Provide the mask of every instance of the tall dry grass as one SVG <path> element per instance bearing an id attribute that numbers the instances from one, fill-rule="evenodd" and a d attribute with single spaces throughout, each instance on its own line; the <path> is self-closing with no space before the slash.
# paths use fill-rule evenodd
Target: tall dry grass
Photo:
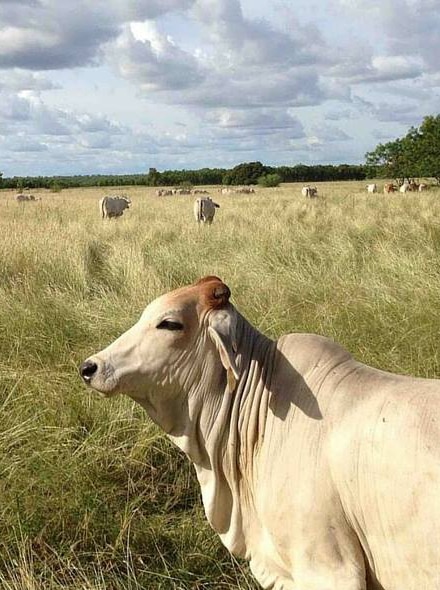
<path id="1" fill-rule="evenodd" d="M 323 198 L 307 201 L 300 195 L 300 186 L 288 185 L 280 189 L 260 189 L 256 195 L 214 195 L 221 206 L 213 226 L 198 228 L 192 217 L 192 197 L 155 197 L 153 189 L 127 188 L 134 205 L 120 220 L 101 221 L 97 203 L 103 189 L 67 190 L 59 194 L 41 192 L 40 203 L 14 203 L 12 192 L 0 192 L 0 587 L 7 590 L 68 589 L 95 590 L 257 588 L 245 565 L 229 556 L 205 521 L 192 468 L 151 423 L 145 413 L 126 399 L 103 401 L 84 389 L 76 372 L 80 361 L 112 340 L 136 320 L 146 303 L 161 293 L 211 273 L 221 276 L 231 287 L 234 303 L 253 323 L 272 338 L 290 331 L 318 332 L 338 340 L 360 360 L 388 370 L 432 377 L 440 375 L 438 340 L 440 328 L 440 192 L 391 196 L 365 194 L 364 183 L 335 183 L 318 185 Z"/>

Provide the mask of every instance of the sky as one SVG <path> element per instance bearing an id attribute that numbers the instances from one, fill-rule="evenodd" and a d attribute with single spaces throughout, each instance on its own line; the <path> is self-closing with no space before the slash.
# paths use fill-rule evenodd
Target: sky
<path id="1" fill-rule="evenodd" d="M 242 162 L 258 160 L 269 165 L 362 163 L 366 152 L 405 133 L 412 126 L 418 126 L 426 115 L 440 113 L 440 0 L 75 0 L 0 0 L 0 170 L 5 176 L 26 175 L 145 173 L 152 166 L 159 170 L 233 166 Z"/>

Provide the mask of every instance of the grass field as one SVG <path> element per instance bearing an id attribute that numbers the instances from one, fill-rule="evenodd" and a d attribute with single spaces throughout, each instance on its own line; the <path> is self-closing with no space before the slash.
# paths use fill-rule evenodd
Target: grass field
<path id="1" fill-rule="evenodd" d="M 246 565 L 230 556 L 205 521 L 191 464 L 155 429 L 144 412 L 127 399 L 103 400 L 85 389 L 77 374 L 80 361 L 110 342 L 135 321 L 148 301 L 164 292 L 208 274 L 217 274 L 231 287 L 233 302 L 261 331 L 274 338 L 289 331 L 314 332 L 330 336 L 345 346 L 356 358 L 383 369 L 429 377 L 440 377 L 440 190 L 406 195 L 366 195 L 364 182 L 317 184 L 323 198 L 307 201 L 300 195 L 300 185 L 286 185 L 279 189 L 260 189 L 256 195 L 213 195 L 221 207 L 212 226 L 198 228 L 192 214 L 193 197 L 154 197 L 154 189 L 128 188 L 123 191 L 133 199 L 132 209 L 118 220 L 100 220 L 97 199 L 111 191 L 103 189 L 66 190 L 58 194 L 40 191 L 41 202 L 15 203 L 12 191 L 0 191 L 0 589 L 12 590 L 256 589 Z"/>

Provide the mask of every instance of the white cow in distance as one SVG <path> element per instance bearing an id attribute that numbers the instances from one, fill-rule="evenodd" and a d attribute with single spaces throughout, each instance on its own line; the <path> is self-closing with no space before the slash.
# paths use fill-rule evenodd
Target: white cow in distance
<path id="1" fill-rule="evenodd" d="M 318 191 L 317 187 L 312 187 L 308 185 L 303 187 L 302 186 L 301 194 L 302 192 L 302 196 L 310 198 L 318 197 Z"/>
<path id="2" fill-rule="evenodd" d="M 220 205 L 216 203 L 209 197 L 199 197 L 194 201 L 194 205 L 193 209 L 195 218 L 199 224 L 202 222 L 211 225 L 213 221 L 215 214 L 216 208 L 220 208 Z"/>
<path id="3" fill-rule="evenodd" d="M 376 193 L 377 191 L 377 184 L 375 183 L 371 183 L 366 186 L 368 194 L 369 193 Z"/>
<path id="4" fill-rule="evenodd" d="M 411 192 L 418 192 L 419 190 L 419 183 L 418 185 L 415 181 L 411 181 L 409 182 L 405 182 L 399 187 L 399 191 L 402 193 Z"/>
<path id="5" fill-rule="evenodd" d="M 230 302 L 230 290 L 219 278 L 211 276 L 161 296 L 147 306 L 138 322 L 101 352 L 88 358 L 79 369 L 85 383 L 108 397 L 124 392 L 139 403 L 195 465 L 207 518 L 229 551 L 250 561 L 251 570 L 263 588 L 277 590 L 431 590 L 439 589 L 440 557 L 440 380 L 409 377 L 382 371 L 356 361 L 344 348 L 327 338 L 312 334 L 287 334 L 274 341 L 255 329 Z"/>
<path id="6" fill-rule="evenodd" d="M 103 219 L 110 218 L 118 217 L 122 216 L 123 212 L 130 207 L 131 201 L 128 197 L 120 196 L 106 196 L 99 200 L 99 208 L 101 215 Z"/>

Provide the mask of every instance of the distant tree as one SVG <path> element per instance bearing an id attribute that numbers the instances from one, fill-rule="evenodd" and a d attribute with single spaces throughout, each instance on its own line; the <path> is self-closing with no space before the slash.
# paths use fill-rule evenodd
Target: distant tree
<path id="1" fill-rule="evenodd" d="M 378 144 L 376 149 L 366 154 L 366 163 L 370 173 L 372 172 L 379 176 L 396 178 L 401 184 L 404 180 L 419 176 L 434 177 L 440 183 L 440 115 L 426 117 L 419 128 L 412 127 L 404 137 L 384 144 Z"/>
<path id="2" fill-rule="evenodd" d="M 282 179 L 280 175 L 276 173 L 268 173 L 270 174 L 265 174 L 259 177 L 258 182 L 259 185 L 263 187 L 278 187 Z"/>
<path id="3" fill-rule="evenodd" d="M 149 170 L 147 177 L 147 184 L 150 186 L 158 186 L 159 182 L 160 174 L 157 170 L 158 169 L 154 168 L 150 167 Z"/>
<path id="4" fill-rule="evenodd" d="M 419 129 L 414 132 L 418 133 L 416 137 L 417 145 L 415 156 L 418 158 L 419 166 L 419 176 L 432 177 L 440 184 L 440 115 L 435 116 L 426 116 Z"/>
<path id="5" fill-rule="evenodd" d="M 257 184 L 259 179 L 267 170 L 265 166 L 261 162 L 257 161 L 257 162 L 244 163 L 236 166 L 231 170 L 227 172 L 223 178 L 223 184 L 230 185 L 244 185 Z"/>

